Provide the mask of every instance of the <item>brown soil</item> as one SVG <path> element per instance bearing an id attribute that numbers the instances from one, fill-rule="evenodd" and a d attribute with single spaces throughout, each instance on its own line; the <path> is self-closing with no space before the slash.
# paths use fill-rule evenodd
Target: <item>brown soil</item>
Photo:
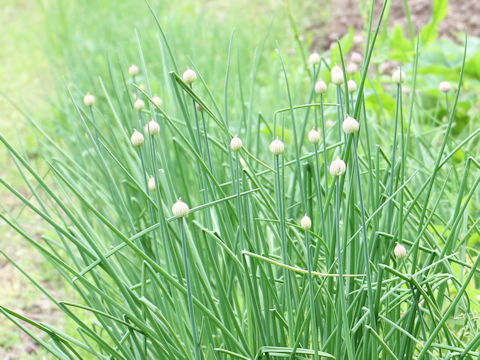
<path id="1" fill-rule="evenodd" d="M 350 27 L 360 31 L 364 28 L 364 21 L 360 8 L 363 7 L 365 12 L 364 16 L 367 16 L 369 0 L 333 0 L 330 5 L 332 15 L 328 24 L 318 24 L 312 27 L 314 31 L 326 26 L 325 36 L 319 36 L 315 45 L 319 48 L 327 48 L 346 33 Z M 456 39 L 458 34 L 467 30 L 470 36 L 480 36 L 480 1 L 476 0 L 449 0 L 447 15 L 439 26 L 439 33 L 441 37 Z M 416 33 L 419 29 L 428 24 L 432 16 L 433 4 L 434 0 L 408 0 L 414 30 Z M 399 24 L 405 28 L 405 35 L 408 35 L 408 30 L 407 19 L 405 13 L 403 0 L 391 0 L 391 8 L 389 20 L 389 27 Z M 384 2 L 377 0 L 375 11 L 377 19 Z M 318 1 L 318 7 L 323 6 Z M 363 40 L 357 37 L 357 41 Z"/>
<path id="2" fill-rule="evenodd" d="M 61 328 L 63 323 L 63 314 L 37 289 L 7 259 L 0 255 L 0 278 L 1 288 L 0 305 L 36 321 L 45 322 L 57 327 Z M 47 290 L 56 297 L 63 295 L 63 285 L 57 274 L 49 268 L 44 259 L 22 238 L 4 222 L 0 220 L 0 247 Z M 41 350 L 38 343 L 18 328 L 0 313 L 0 359 L 31 359 L 44 358 L 45 352 Z M 13 195 L 7 193 L 2 189 L 0 193 L 5 211 L 11 214 L 17 214 L 22 210 L 25 215 L 21 217 L 22 224 L 36 241 L 42 243 L 41 236 L 43 234 L 42 221 L 39 216 L 28 213 Z M 35 329 L 23 322 L 31 330 Z"/>

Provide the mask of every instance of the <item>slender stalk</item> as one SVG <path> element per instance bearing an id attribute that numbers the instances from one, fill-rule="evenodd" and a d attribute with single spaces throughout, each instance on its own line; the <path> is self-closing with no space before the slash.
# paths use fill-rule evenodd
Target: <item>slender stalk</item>
<path id="1" fill-rule="evenodd" d="M 188 264 L 188 256 L 185 232 L 184 225 L 184 219 L 180 217 L 179 221 L 182 243 L 182 247 L 184 264 L 184 268 L 186 280 L 187 296 L 189 314 L 192 334 L 195 352 L 195 359 L 199 360 L 203 359 L 201 355 L 196 326 L 194 312 L 191 283 Z"/>
<path id="2" fill-rule="evenodd" d="M 280 173 L 280 160 L 278 155 L 275 155 L 274 159 L 275 163 L 275 170 L 277 201 L 277 205 L 279 216 L 282 254 L 282 262 L 285 264 L 289 264 L 286 241 L 285 222 L 283 199 L 281 178 Z M 286 304 L 288 333 L 290 342 L 294 341 L 294 327 L 293 312 L 291 300 L 289 273 L 287 269 L 283 269 L 284 289 L 284 294 L 283 294 Z"/>
<path id="3" fill-rule="evenodd" d="M 306 229 L 305 235 L 307 255 L 308 277 L 309 287 L 310 305 L 311 319 L 312 341 L 314 352 L 314 359 L 317 360 L 319 359 L 318 352 L 318 346 L 317 323 L 316 308 L 314 291 L 312 277 L 312 270 L 313 268 L 311 256 L 311 248 L 312 246 L 309 233 Z"/>

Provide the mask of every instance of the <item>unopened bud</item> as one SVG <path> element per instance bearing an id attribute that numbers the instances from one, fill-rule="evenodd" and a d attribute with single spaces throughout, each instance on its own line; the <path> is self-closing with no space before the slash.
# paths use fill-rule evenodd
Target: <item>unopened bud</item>
<path id="1" fill-rule="evenodd" d="M 306 230 L 310 230 L 311 226 L 312 226 L 312 222 L 310 218 L 306 213 L 305 216 L 300 220 L 300 224 L 303 229 Z"/>
<path id="2" fill-rule="evenodd" d="M 442 81 L 439 85 L 439 90 L 444 93 L 448 93 L 451 89 L 451 85 L 450 83 L 446 81 Z"/>
<path id="3" fill-rule="evenodd" d="M 313 52 L 310 56 L 308 61 L 310 65 L 315 65 L 319 64 L 321 60 L 320 56 L 317 52 Z"/>
<path id="4" fill-rule="evenodd" d="M 142 133 L 141 133 L 135 129 L 132 135 L 131 136 L 131 142 L 133 146 L 138 147 L 142 145 L 144 141 L 144 137 Z"/>
<path id="5" fill-rule="evenodd" d="M 139 73 L 139 69 L 137 65 L 132 64 L 129 68 L 128 71 L 129 75 L 133 77 L 138 75 Z"/>
<path id="6" fill-rule="evenodd" d="M 398 69 L 394 71 L 392 75 L 392 81 L 397 84 L 402 83 L 405 81 L 406 77 L 405 73 L 402 70 Z"/>
<path id="7" fill-rule="evenodd" d="M 394 253 L 397 258 L 402 259 L 406 256 L 407 252 L 406 247 L 401 244 L 398 241 L 394 249 Z"/>
<path id="8" fill-rule="evenodd" d="M 346 170 L 346 165 L 344 161 L 338 158 L 337 157 L 330 165 L 330 166 L 329 170 L 331 175 L 334 176 L 340 176 L 344 174 Z"/>
<path id="9" fill-rule="evenodd" d="M 270 152 L 274 154 L 275 155 L 279 155 L 283 153 L 284 151 L 284 144 L 280 139 L 279 141 L 278 136 L 276 139 L 272 141 L 269 147 Z"/>
<path id="10" fill-rule="evenodd" d="M 187 204 L 180 199 L 172 205 L 172 214 L 177 218 L 182 218 L 187 216 L 189 211 L 189 208 Z"/>
<path id="11" fill-rule="evenodd" d="M 140 111 L 144 108 L 145 104 L 143 100 L 139 99 L 136 99 L 134 103 L 134 105 L 133 105 L 135 110 Z"/>
<path id="12" fill-rule="evenodd" d="M 324 81 L 320 80 L 315 84 L 315 85 L 314 89 L 317 94 L 324 94 L 327 90 L 327 85 Z"/>
<path id="13" fill-rule="evenodd" d="M 239 137 L 235 135 L 231 140 L 230 145 L 231 149 L 235 152 L 239 152 L 242 147 L 242 141 Z"/>
<path id="14" fill-rule="evenodd" d="M 196 81 L 197 77 L 196 72 L 190 69 L 187 69 L 183 74 L 183 81 L 187 84 L 189 85 Z"/>
<path id="15" fill-rule="evenodd" d="M 340 85 L 343 83 L 344 79 L 344 77 L 342 69 L 338 66 L 334 66 L 331 70 L 331 77 L 332 83 L 334 83 L 336 85 Z"/>
<path id="16" fill-rule="evenodd" d="M 309 142 L 315 145 L 319 143 L 321 139 L 321 136 L 319 131 L 315 129 L 312 129 L 308 134 L 308 138 Z"/>
<path id="17" fill-rule="evenodd" d="M 160 131 L 160 125 L 153 119 L 145 125 L 144 129 L 144 133 L 151 134 L 149 135 L 153 136 L 157 135 Z"/>
<path id="18" fill-rule="evenodd" d="M 351 134 L 355 133 L 359 131 L 359 126 L 360 126 L 357 120 L 350 116 L 346 116 L 348 117 L 343 121 L 342 125 L 343 131 L 347 134 Z"/>
<path id="19" fill-rule="evenodd" d="M 353 80 L 348 80 L 347 85 L 349 94 L 350 93 L 352 93 L 356 91 L 357 89 L 357 85 L 355 81 Z"/>
<path id="20" fill-rule="evenodd" d="M 93 106 L 93 105 L 95 102 L 95 98 L 92 94 L 88 93 L 84 96 L 83 100 L 84 104 L 89 107 Z"/>

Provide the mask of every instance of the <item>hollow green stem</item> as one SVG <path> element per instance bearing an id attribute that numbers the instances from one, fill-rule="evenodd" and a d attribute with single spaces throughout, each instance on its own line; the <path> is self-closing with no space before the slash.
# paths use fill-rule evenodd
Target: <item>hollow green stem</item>
<path id="1" fill-rule="evenodd" d="M 201 360 L 202 358 L 199 344 L 194 314 L 194 310 L 192 296 L 191 282 L 189 272 L 187 252 L 186 235 L 185 237 L 184 221 L 182 217 L 179 221 L 182 243 L 182 247 L 184 264 L 184 268 L 186 280 L 187 294 L 188 307 L 190 319 L 193 340 L 194 344 L 195 352 L 195 356 L 196 360 Z"/>

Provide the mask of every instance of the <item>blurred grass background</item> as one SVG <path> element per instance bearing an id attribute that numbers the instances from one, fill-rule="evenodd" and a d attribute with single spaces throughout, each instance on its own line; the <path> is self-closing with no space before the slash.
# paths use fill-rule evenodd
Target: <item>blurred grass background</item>
<path id="1" fill-rule="evenodd" d="M 29 130 L 22 114 L 11 105 L 4 96 L 12 99 L 24 109 L 31 112 L 40 118 L 46 117 L 51 107 L 46 100 L 54 87 L 48 70 L 49 62 L 39 35 L 43 30 L 44 24 L 39 3 L 31 0 L 4 0 L 0 6 L 0 79 L 2 96 L 0 96 L 0 131 L 18 144 L 19 135 L 28 147 L 34 147 L 34 138 Z M 50 320 L 59 325 L 62 319 L 57 319 L 51 305 L 30 286 L 28 281 L 3 258 L 0 261 L 1 302 L 27 313 L 32 313 L 38 320 Z M 0 247 L 17 260 L 48 288 L 60 292 L 62 287 L 52 269 L 44 264 L 25 242 L 6 225 L 0 221 Z M 7 319 L 3 318 L 0 321 L 0 359 L 41 359 L 45 354 L 41 351 L 37 352 L 37 345 L 21 332 L 15 329 Z M 0 151 L 0 176 L 15 182 L 19 176 L 11 167 L 15 167 L 3 147 Z M 20 207 L 13 197 L 2 187 L 0 191 L 2 202 L 1 211 L 21 211 Z M 28 225 L 39 237 L 41 230 L 38 219 L 32 215 L 29 219 Z"/>

